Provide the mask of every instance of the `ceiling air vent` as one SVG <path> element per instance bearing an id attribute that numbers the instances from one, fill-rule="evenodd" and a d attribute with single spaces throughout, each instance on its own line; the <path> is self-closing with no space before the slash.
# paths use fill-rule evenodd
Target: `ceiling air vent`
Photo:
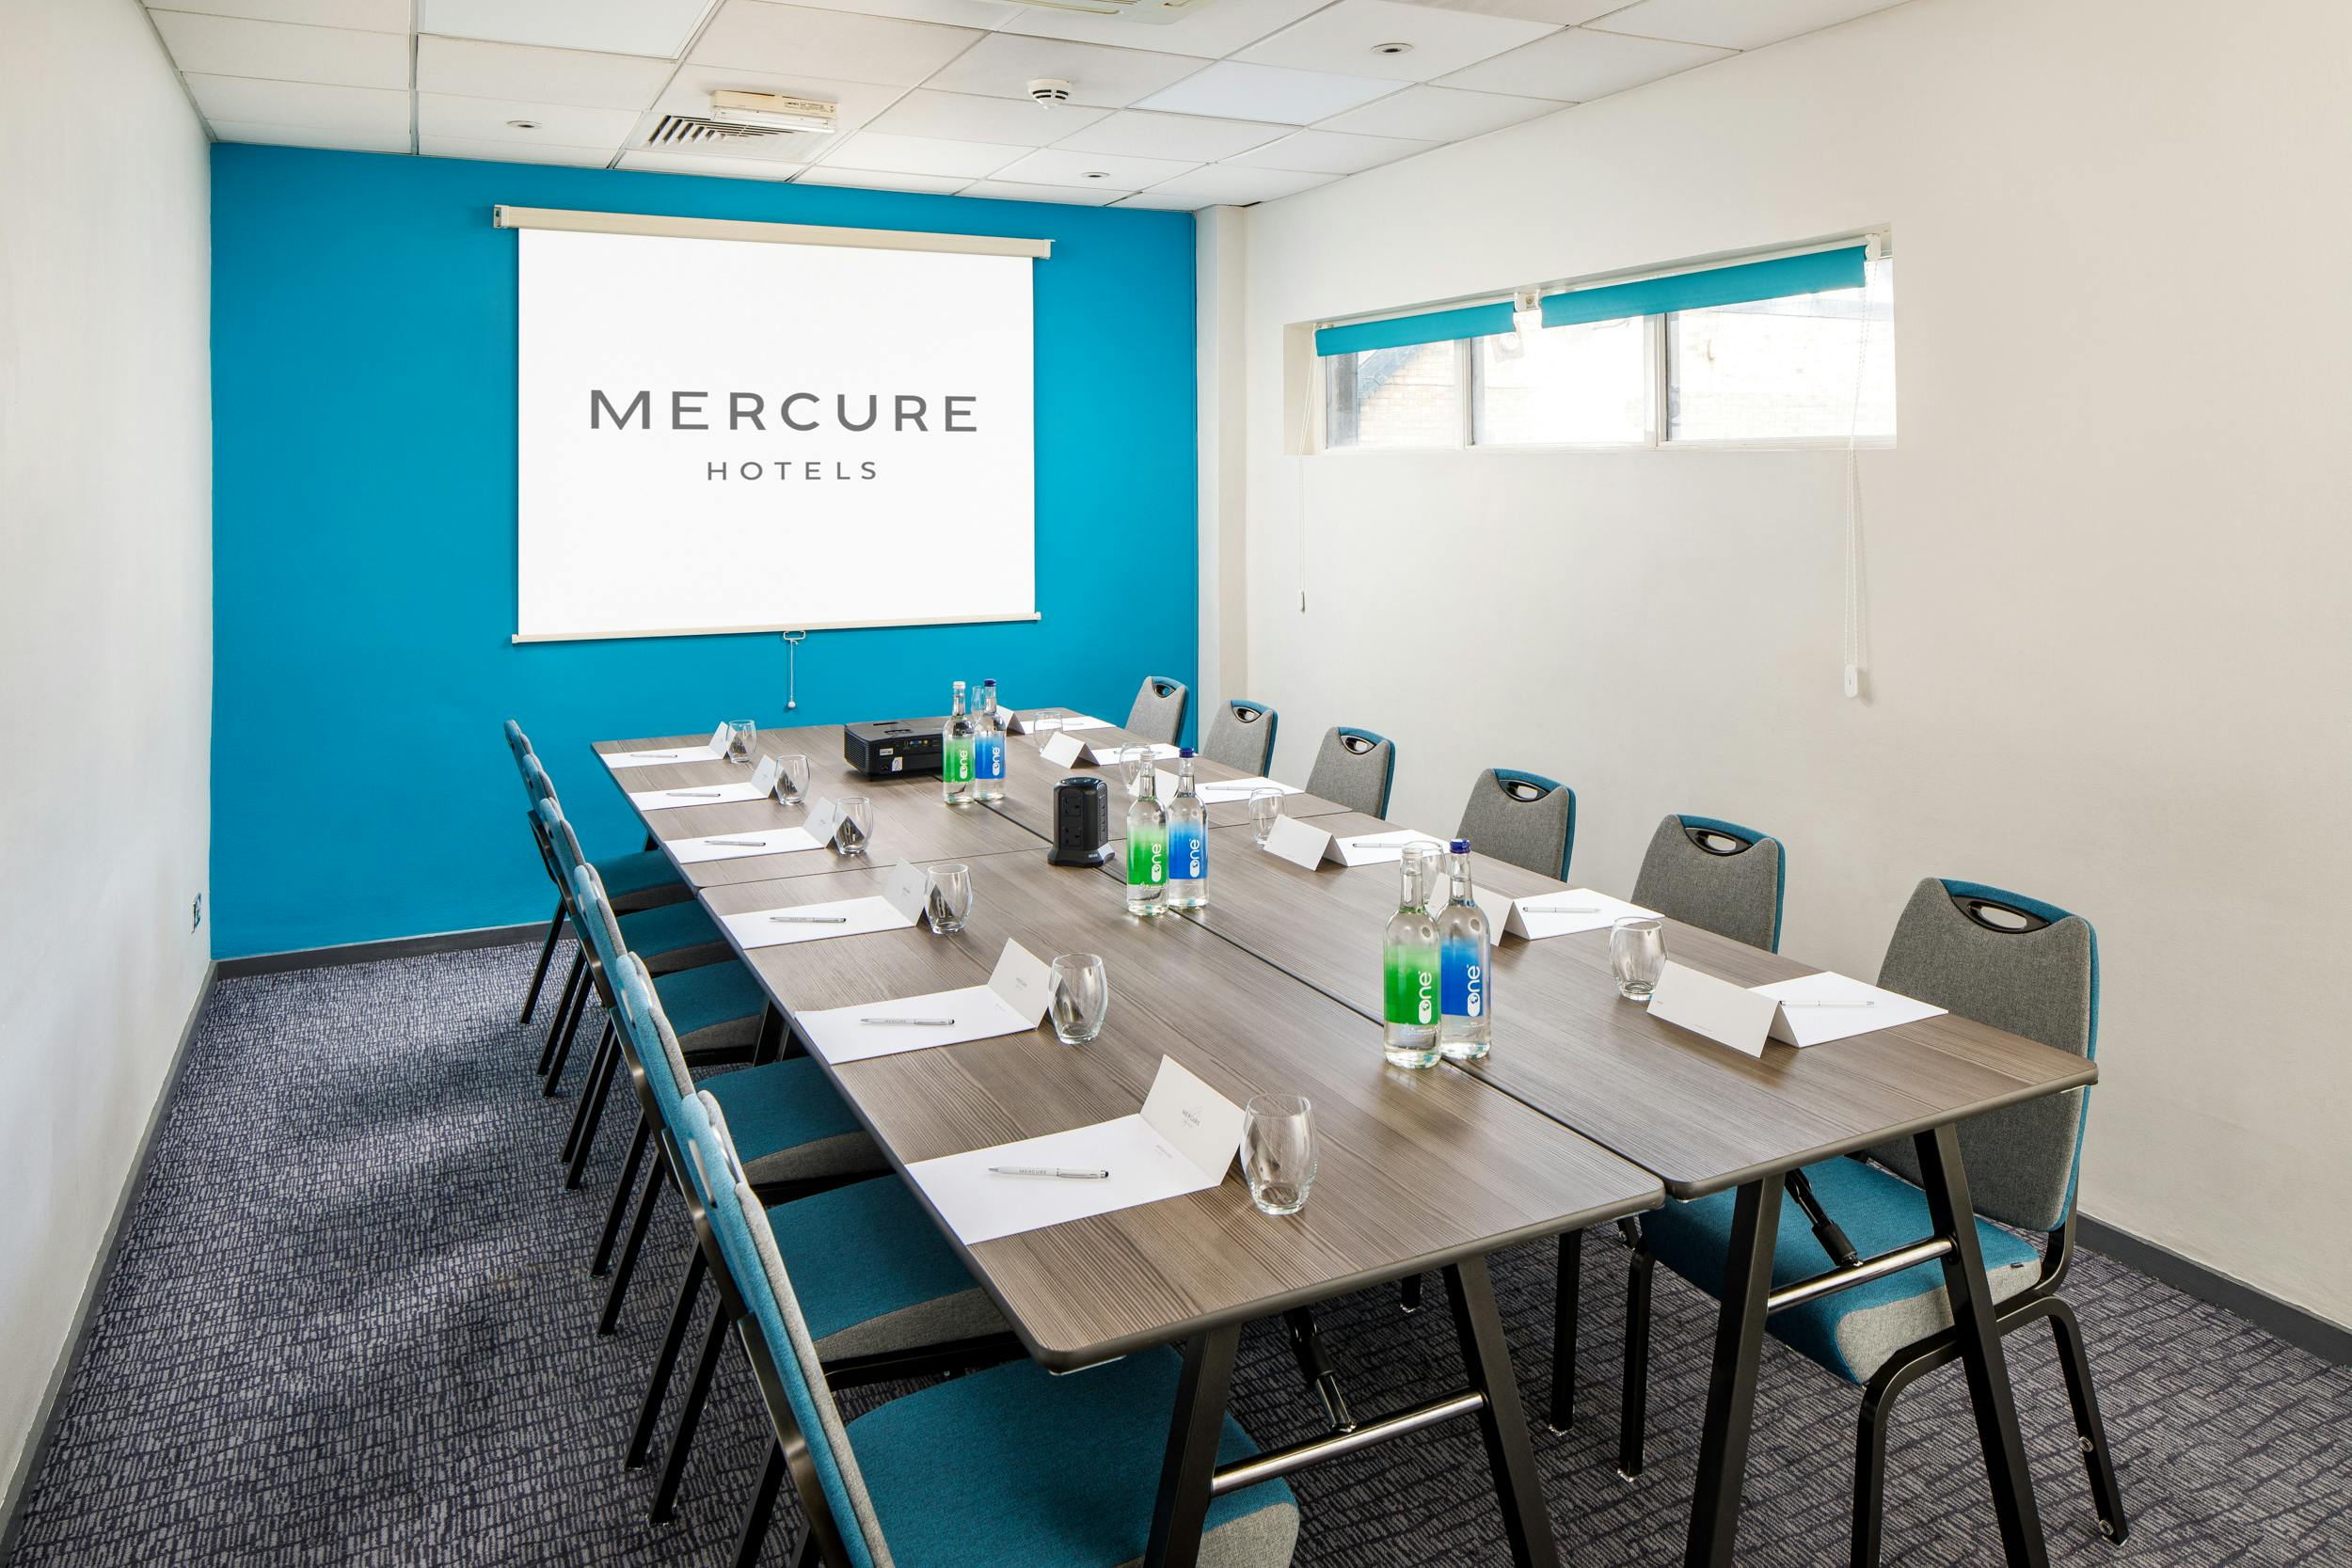
<path id="1" fill-rule="evenodd" d="M 1177 22 L 1207 8 L 1215 0 L 1013 0 L 1017 4 L 1032 8 L 1162 24 Z"/>
<path id="2" fill-rule="evenodd" d="M 713 93 L 713 108 L 709 118 L 675 114 L 664 115 L 645 139 L 648 147 L 739 142 L 748 139 L 827 135 L 836 129 L 837 104 L 830 100 L 725 90 Z"/>

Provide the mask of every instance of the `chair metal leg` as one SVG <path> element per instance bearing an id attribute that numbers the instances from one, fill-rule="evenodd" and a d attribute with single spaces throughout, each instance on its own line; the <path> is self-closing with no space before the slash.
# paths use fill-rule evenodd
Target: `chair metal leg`
<path id="1" fill-rule="evenodd" d="M 587 1003 L 594 989 L 593 984 L 583 973 L 581 984 L 577 988 L 569 1013 L 562 1022 L 551 1059 L 546 1072 L 543 1094 L 550 1099 L 555 1095 L 574 1039 L 583 1019 Z"/>
<path id="2" fill-rule="evenodd" d="M 1443 1270 L 1456 1334 L 1471 1388 L 1486 1397 L 1478 1415 L 1514 1563 L 1519 1568 L 1558 1568 L 1560 1559 L 1518 1394 L 1505 1333 L 1500 1318 L 1486 1261 L 1480 1256 Z"/>
<path id="3" fill-rule="evenodd" d="M 605 1101 L 622 1067 L 616 1023 L 608 1017 L 576 1114 L 564 1153 L 566 1168 L 563 1187 L 567 1191 L 579 1188 Z"/>
<path id="4" fill-rule="evenodd" d="M 1239 1325 L 1228 1325 L 1193 1338 L 1183 1348 L 1183 1364 L 1144 1560 L 1145 1568 L 1196 1568 L 1232 1370 L 1240 1336 Z"/>
<path id="5" fill-rule="evenodd" d="M 2053 1298 L 2048 1306 L 2058 1354 L 2077 1428 L 2079 1445 L 2102 1534 L 2112 1543 L 2122 1543 L 2128 1534 L 2128 1524 L 2087 1358 L 2087 1351 L 2075 1315 L 2066 1302 Z"/>
<path id="6" fill-rule="evenodd" d="M 1686 1540 L 1685 1568 L 1730 1568 L 1756 1390 L 1756 1386 L 1783 1192 L 1783 1180 L 1776 1172 L 1739 1188 L 1726 1259 L 1692 1507 Z"/>
<path id="7" fill-rule="evenodd" d="M 813 1528 L 804 1531 L 792 1558 L 792 1568 L 821 1568 L 821 1557 L 817 1541 L 817 1533 Z"/>
<path id="8" fill-rule="evenodd" d="M 1418 1274 L 1406 1277 L 1400 1284 L 1399 1310 L 1408 1314 L 1419 1310 L 1422 1303 L 1423 1275 Z"/>
<path id="9" fill-rule="evenodd" d="M 1900 1387 L 1899 1383 L 1882 1391 L 1875 1384 L 1866 1390 L 1858 1415 L 1849 1568 L 1877 1568 L 1882 1545 L 1884 1475 L 1889 1425 L 1894 1400 Z"/>
<path id="10" fill-rule="evenodd" d="M 734 1568 L 755 1568 L 770 1530 L 775 1502 L 786 1473 L 786 1461 L 780 1446 L 771 1441 L 768 1446 L 766 1461 L 749 1505 L 733 1558 Z M 815 1531 L 806 1532 L 812 1542 Z"/>
<path id="11" fill-rule="evenodd" d="M 527 1024 L 532 1015 L 564 926 L 564 911 L 561 898 L 550 920 L 548 929 L 527 989 L 526 996 L 517 1023 Z"/>
<path id="12" fill-rule="evenodd" d="M 626 1465 L 633 1470 L 645 1464 L 666 1393 L 692 1319 L 707 1264 L 699 1245 L 692 1250 L 662 1342 L 658 1353 L 626 1454 Z"/>
<path id="13" fill-rule="evenodd" d="M 590 1269 L 592 1277 L 603 1277 L 610 1270 L 612 1254 L 632 1195 L 636 1192 L 638 1177 L 644 1155 L 650 1142 L 651 1126 L 648 1117 L 642 1111 L 621 1175 L 615 1185 Z M 661 1180 L 658 1169 L 653 1180 Z"/>
<path id="14" fill-rule="evenodd" d="M 1582 1231 L 1566 1231 L 1556 1238 L 1557 1250 L 1551 1385 L 1548 1424 L 1554 1433 L 1565 1433 L 1572 1426 L 1576 1389 L 1576 1360 L 1578 1346 Z"/>
<path id="15" fill-rule="evenodd" d="M 660 1478 L 649 1518 L 651 1523 L 665 1524 L 675 1516 L 675 1502 L 692 1439 L 723 1346 L 727 1326 L 726 1314 L 723 1307 L 715 1310 Z"/>
<path id="16" fill-rule="evenodd" d="M 537 1073 L 543 1078 L 547 1076 L 556 1054 L 557 1045 L 564 1022 L 569 1016 L 584 975 L 585 963 L 584 955 L 576 951 L 536 1067 Z"/>
<path id="17" fill-rule="evenodd" d="M 1628 1227 L 1633 1251 L 1629 1267 L 1619 1446 L 1617 1467 L 1621 1480 L 1631 1481 L 1641 1474 L 1645 1457 L 1647 1375 L 1649 1368 L 1651 1314 L 1654 1260 L 1636 1227 Z"/>
<path id="18" fill-rule="evenodd" d="M 658 1169 L 651 1173 L 617 1260 L 599 1318 L 597 1334 L 607 1338 L 614 1333 L 628 1284 L 649 1227 L 651 1217 L 662 1191 L 667 1184 Z"/>

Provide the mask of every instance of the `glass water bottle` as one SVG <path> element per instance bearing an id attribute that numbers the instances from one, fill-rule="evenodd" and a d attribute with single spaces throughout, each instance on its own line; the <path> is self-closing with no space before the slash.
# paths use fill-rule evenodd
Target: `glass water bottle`
<path id="1" fill-rule="evenodd" d="M 966 709 L 966 689 L 964 681 L 954 682 L 951 714 L 942 732 L 942 771 L 944 799 L 950 803 L 966 803 L 975 799 L 974 768 L 975 728 Z"/>
<path id="2" fill-rule="evenodd" d="M 1194 749 L 1185 747 L 1179 752 L 1176 790 L 1168 807 L 1169 859 L 1168 906 L 1180 910 L 1201 909 L 1209 903 L 1207 816 L 1196 788 Z"/>
<path id="3" fill-rule="evenodd" d="M 1435 864 L 1434 850 L 1417 854 L 1409 845 L 1400 863 L 1400 906 L 1387 926 L 1384 938 L 1384 1055 L 1390 1066 L 1424 1069 L 1438 1061 L 1438 943 L 1437 924 L 1425 907 Z"/>
<path id="4" fill-rule="evenodd" d="M 1450 894 L 1437 917 L 1440 970 L 1439 1051 L 1450 1061 L 1470 1061 L 1487 1056 L 1491 1042 L 1491 944 L 1484 915 L 1474 898 L 1468 840 L 1456 838 L 1449 846 Z"/>
<path id="5" fill-rule="evenodd" d="M 997 708 L 996 682 L 992 678 L 983 682 L 978 714 L 975 721 L 975 799 L 983 802 L 993 802 L 1004 800 L 1007 761 L 1006 731 Z"/>
<path id="6" fill-rule="evenodd" d="M 1168 816 L 1156 797 L 1156 770 L 1148 765 L 1143 770 L 1127 815 L 1126 838 L 1126 907 L 1130 913 L 1147 917 L 1159 915 L 1168 906 Z"/>

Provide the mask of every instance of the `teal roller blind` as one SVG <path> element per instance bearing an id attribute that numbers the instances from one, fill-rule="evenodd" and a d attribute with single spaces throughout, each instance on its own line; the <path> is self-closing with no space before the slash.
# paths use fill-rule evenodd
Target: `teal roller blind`
<path id="1" fill-rule="evenodd" d="M 1513 329 L 1513 306 L 1506 301 L 1322 328 L 1315 333 L 1315 352 L 1321 356 L 1422 344 L 1508 332 Z"/>
<path id="2" fill-rule="evenodd" d="M 1857 245 L 1843 248 L 1546 295 L 1540 301 L 1543 325 L 1548 327 L 1757 301 L 1864 285 L 1867 245 Z"/>

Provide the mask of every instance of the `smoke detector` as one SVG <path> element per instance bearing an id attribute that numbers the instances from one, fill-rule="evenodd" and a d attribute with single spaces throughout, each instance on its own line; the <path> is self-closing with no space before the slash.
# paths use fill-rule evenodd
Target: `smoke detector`
<path id="1" fill-rule="evenodd" d="M 1047 78 L 1030 80 L 1026 86 L 1027 96 L 1033 101 L 1042 103 L 1062 103 L 1071 101 L 1073 87 L 1069 80 Z"/>
<path id="2" fill-rule="evenodd" d="M 837 127 L 837 103 L 820 99 L 732 90 L 714 91 L 711 119 L 723 125 L 740 127 L 749 134 L 786 132 L 833 133 Z"/>

